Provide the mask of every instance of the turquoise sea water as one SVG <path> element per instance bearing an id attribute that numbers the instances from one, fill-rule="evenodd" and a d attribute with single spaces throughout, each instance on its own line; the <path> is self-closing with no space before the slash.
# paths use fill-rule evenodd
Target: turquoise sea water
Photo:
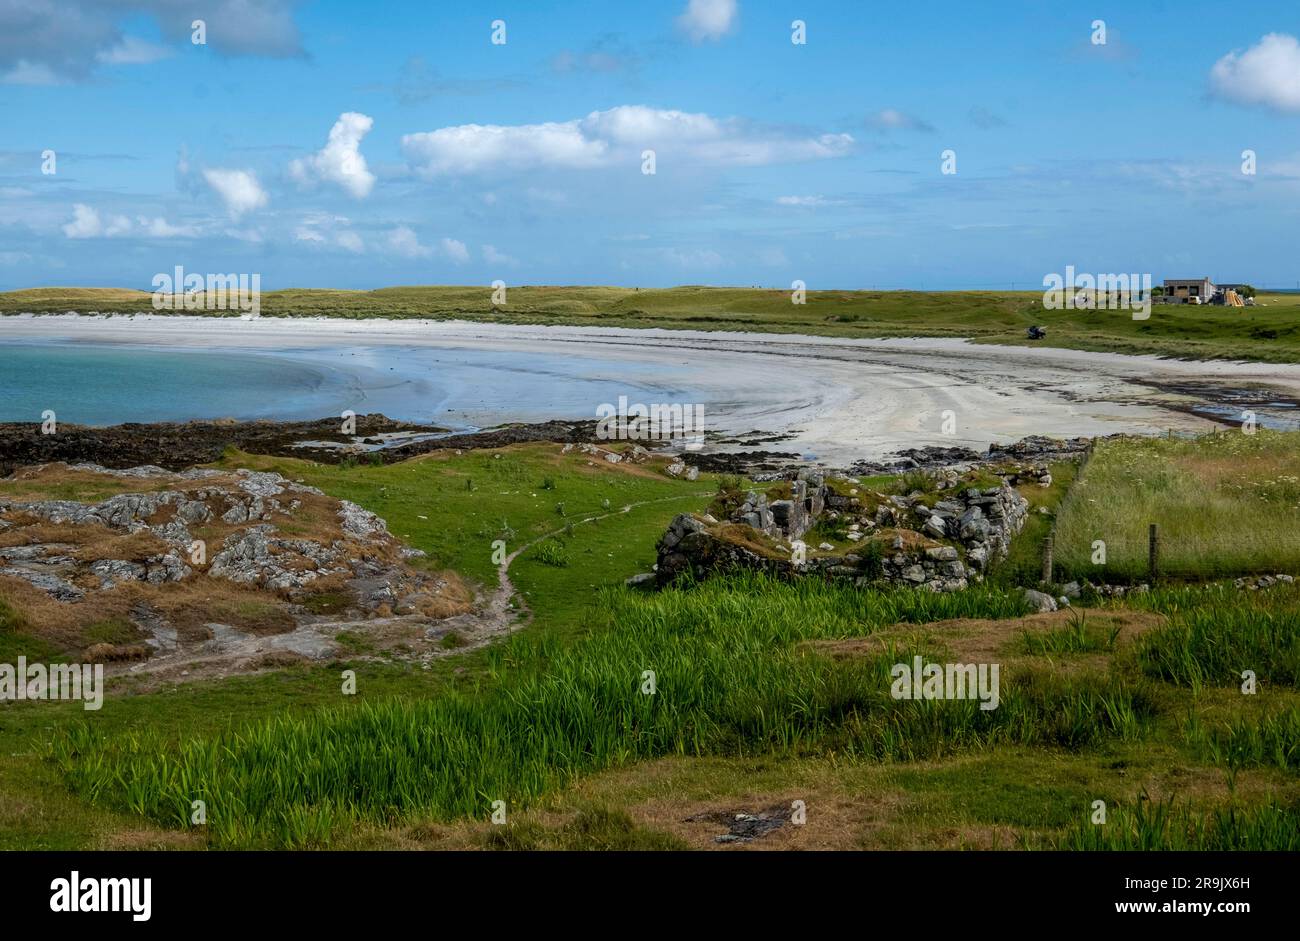
<path id="1" fill-rule="evenodd" d="M 349 409 L 359 414 L 379 411 L 395 419 L 433 423 L 459 429 L 512 421 L 535 421 L 550 418 L 594 418 L 598 404 L 617 401 L 618 395 L 643 396 L 642 401 L 696 401 L 671 369 L 623 362 L 615 368 L 594 360 L 535 353 L 400 347 L 347 347 L 277 351 L 199 350 L 20 340 L 0 343 L 0 421 L 40 421 L 43 411 L 53 410 L 60 422 L 91 425 L 218 418 L 295 420 L 334 417 Z"/>

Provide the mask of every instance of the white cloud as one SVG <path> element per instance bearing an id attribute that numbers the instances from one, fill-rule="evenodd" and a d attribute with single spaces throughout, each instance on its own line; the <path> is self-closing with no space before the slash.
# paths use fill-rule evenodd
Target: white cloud
<path id="1" fill-rule="evenodd" d="M 925 132 L 931 132 L 935 129 L 930 124 L 916 116 L 893 108 L 885 108 L 868 117 L 867 122 L 869 126 L 881 131 L 906 130 Z"/>
<path id="2" fill-rule="evenodd" d="M 490 264 L 503 265 L 514 265 L 518 263 L 511 255 L 500 252 L 493 245 L 486 244 L 482 246 L 482 253 L 485 261 Z"/>
<path id="3" fill-rule="evenodd" d="M 192 226 L 176 226 L 167 222 L 165 218 L 138 216 L 135 225 L 124 215 L 101 216 L 95 208 L 79 203 L 73 206 L 74 219 L 62 227 L 67 238 L 74 239 L 105 238 L 132 236 L 147 238 L 190 238 L 198 235 L 198 231 Z"/>
<path id="4" fill-rule="evenodd" d="M 329 244 L 342 248 L 347 251 L 359 254 L 365 252 L 365 243 L 359 234 L 347 228 L 349 221 L 348 217 L 323 213 L 309 213 L 295 231 L 295 240 L 323 246 Z"/>
<path id="5" fill-rule="evenodd" d="M 173 56 L 173 50 L 147 41 L 134 36 L 126 35 L 116 45 L 98 52 L 95 57 L 98 62 L 113 65 L 130 65 L 147 64 Z"/>
<path id="6" fill-rule="evenodd" d="M 432 257 L 433 249 L 420 243 L 417 234 L 410 228 L 406 226 L 400 226 L 389 232 L 388 244 L 392 251 L 402 257 L 411 258 Z"/>
<path id="7" fill-rule="evenodd" d="M 59 77 L 49 66 L 43 63 L 33 63 L 21 58 L 10 69 L 0 76 L 0 84 L 11 85 L 44 86 L 65 84 L 64 80 Z"/>
<path id="8" fill-rule="evenodd" d="M 468 261 L 470 256 L 467 248 L 464 243 L 458 240 L 444 237 L 439 242 L 440 248 L 442 254 L 457 264 L 462 264 Z"/>
<path id="9" fill-rule="evenodd" d="M 642 148 L 654 149 L 661 165 L 666 156 L 680 158 L 694 164 L 753 166 L 830 158 L 848 154 L 854 142 L 850 134 L 797 135 L 784 130 L 756 126 L 737 118 L 715 118 L 706 114 L 624 105 L 565 122 L 509 126 L 487 125 L 463 125 L 403 136 L 402 149 L 414 169 L 424 175 L 464 174 L 502 168 L 550 168 L 587 169 L 640 160 Z"/>
<path id="10" fill-rule="evenodd" d="M 806 208 L 811 208 L 836 205 L 837 201 L 827 199 L 820 195 L 790 195 L 776 197 L 777 205 Z"/>
<path id="11" fill-rule="evenodd" d="M 693 42 L 716 41 L 731 32 L 735 26 L 738 16 L 738 0 L 689 0 L 686 9 L 677 19 L 677 27 Z"/>
<path id="12" fill-rule="evenodd" d="M 684 268 L 714 268 L 723 263 L 723 257 L 715 251 L 706 249 L 693 249 L 687 250 L 675 248 L 667 248 L 662 250 L 662 255 L 666 261 Z"/>
<path id="13" fill-rule="evenodd" d="M 267 205 L 268 197 L 252 171 L 214 168 L 202 170 L 204 179 L 223 201 L 232 219 L 236 219 L 250 211 Z"/>
<path id="14" fill-rule="evenodd" d="M 228 228 L 223 232 L 229 238 L 254 244 L 259 244 L 263 243 L 264 239 L 263 233 L 257 229 L 240 229 Z"/>
<path id="15" fill-rule="evenodd" d="M 292 160 L 289 173 L 296 180 L 305 184 L 319 179 L 335 183 L 360 200 L 369 194 L 376 180 L 359 149 L 360 142 L 373 126 L 373 118 L 357 112 L 347 112 L 342 114 L 330 130 L 327 144 L 321 151 L 306 158 Z"/>
<path id="16" fill-rule="evenodd" d="M 1220 97 L 1246 105 L 1257 105 L 1288 113 L 1300 113 L 1300 43 L 1293 35 L 1270 33 L 1244 52 L 1234 50 L 1219 59 L 1211 69 L 1210 78 L 1213 89 Z"/>
<path id="17" fill-rule="evenodd" d="M 207 25 L 207 47 L 216 55 L 294 57 L 304 54 L 295 14 L 302 0 L 205 0 L 200 6 L 186 0 L 17 0 L 0 0 L 0 83 L 44 85 L 86 81 L 93 77 L 96 65 L 145 64 L 166 56 L 168 47 L 190 47 L 191 25 L 199 7 Z M 125 32 L 144 18 L 154 21 L 166 46 L 148 43 Z"/>
<path id="18" fill-rule="evenodd" d="M 136 218 L 143 235 L 154 238 L 193 238 L 199 234 L 196 228 L 192 226 L 176 226 L 169 223 L 162 217 L 149 218 L 141 216 Z"/>
<path id="19" fill-rule="evenodd" d="M 336 243 L 341 247 L 348 251 L 356 253 L 363 253 L 365 249 L 363 241 L 357 233 L 350 231 L 344 231 L 336 234 Z"/>
<path id="20" fill-rule="evenodd" d="M 402 140 L 403 151 L 418 170 L 426 174 L 468 173 L 499 166 L 521 167 L 550 166 L 581 168 L 598 166 L 603 160 L 608 146 L 606 142 L 585 138 L 576 121 L 562 123 L 508 126 L 474 124 L 443 128 L 434 131 L 405 135 Z"/>
<path id="21" fill-rule="evenodd" d="M 97 210 L 84 204 L 74 204 L 74 220 L 63 226 L 64 234 L 71 239 L 81 239 L 107 237 L 122 234 L 130 228 L 130 221 L 124 216 L 113 217 L 106 226 Z"/>

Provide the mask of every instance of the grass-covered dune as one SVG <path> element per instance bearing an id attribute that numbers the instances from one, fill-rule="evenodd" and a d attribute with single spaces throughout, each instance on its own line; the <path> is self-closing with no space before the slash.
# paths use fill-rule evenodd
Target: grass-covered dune
<path id="1" fill-rule="evenodd" d="M 793 304 L 789 290 L 691 286 L 656 289 L 585 286 L 510 286 L 504 307 L 494 307 L 489 286 L 412 286 L 363 291 L 296 289 L 264 292 L 261 301 L 262 316 L 301 317 L 469 319 L 486 322 L 793 333 L 839 337 L 967 337 L 990 343 L 1024 343 L 1028 325 L 1047 325 L 1049 335 L 1039 344 L 1078 349 L 1153 354 L 1194 359 L 1245 359 L 1281 362 L 1300 362 L 1300 295 L 1262 295 L 1254 308 L 1172 305 L 1155 305 L 1148 320 L 1134 321 L 1129 311 L 1050 311 L 1043 309 L 1041 292 L 808 291 L 805 304 Z M 153 311 L 149 293 L 120 289 L 42 288 L 0 293 L 0 313 L 132 312 Z"/>

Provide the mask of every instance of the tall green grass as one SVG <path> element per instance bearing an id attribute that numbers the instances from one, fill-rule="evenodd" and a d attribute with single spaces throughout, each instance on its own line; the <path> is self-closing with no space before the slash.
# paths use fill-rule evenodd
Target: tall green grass
<path id="1" fill-rule="evenodd" d="M 1300 475 L 1300 432 L 1259 431 L 1251 435 L 1233 432 L 1189 438 L 1128 438 L 1098 442 L 1090 462 L 1061 505 L 1055 532 L 1055 558 L 1062 577 L 1087 578 L 1095 582 L 1144 581 L 1148 575 L 1148 526 L 1153 523 L 1160 529 L 1159 575 L 1168 577 L 1189 578 L 1225 577 L 1255 573 L 1300 572 Z M 1105 542 L 1106 564 L 1093 564 L 1094 541 Z"/>
<path id="2" fill-rule="evenodd" d="M 1138 649 L 1139 661 L 1147 674 L 1181 686 L 1241 685 L 1243 671 L 1253 671 L 1259 682 L 1295 686 L 1300 684 L 1300 595 L 1293 590 L 1272 590 L 1253 593 L 1232 589 L 1187 594 L 1188 604 L 1180 604 L 1177 594 L 1167 593 L 1146 602 L 1154 609 L 1169 612 L 1170 622 L 1145 636 Z"/>
<path id="3" fill-rule="evenodd" d="M 1248 767 L 1274 767 L 1285 770 L 1300 770 L 1300 707 L 1293 706 L 1288 709 L 1277 710 L 1258 717 L 1239 718 L 1214 728 L 1207 727 L 1195 713 L 1189 717 L 1185 731 L 1186 741 L 1198 755 L 1205 759 L 1237 769 Z"/>
<path id="4" fill-rule="evenodd" d="M 417 811 L 442 818 L 486 817 L 495 799 L 517 806 L 583 773 L 666 755 L 800 753 L 826 750 L 870 759 L 908 759 L 1003 742 L 1081 748 L 1108 736 L 1135 737 L 1154 708 L 1142 689 L 1100 678 L 1003 677 L 1000 708 L 982 712 L 974 701 L 930 702 L 891 699 L 889 667 L 912 653 L 892 650 L 858 659 L 832 661 L 799 642 L 859 635 L 893 622 L 1020 615 L 1023 599 L 982 589 L 946 595 L 921 591 L 863 592 L 834 583 L 785 584 L 745 575 L 649 596 L 616 589 L 602 595 L 608 626 L 567 647 L 548 635 L 519 635 L 493 652 L 490 680 L 478 693 L 446 695 L 432 700 L 393 699 L 328 709 L 306 716 L 273 718 L 215 736 L 179 742 L 146 732 L 106 739 L 84 725 L 55 737 L 50 752 L 74 789 L 97 802 L 139 813 L 168 826 L 187 826 L 193 800 L 206 801 L 209 836 L 217 846 L 323 846 L 339 826 L 357 820 L 386 823 Z M 654 673 L 655 692 L 646 694 L 647 670 Z"/>
<path id="5" fill-rule="evenodd" d="M 1143 851 L 1162 850 L 1228 851 L 1241 850 L 1300 850 L 1300 808 L 1283 805 L 1275 801 L 1248 807 L 1232 805 L 1201 812 L 1186 804 L 1175 804 L 1172 797 L 1163 801 L 1153 801 L 1142 795 L 1133 808 L 1115 807 L 1109 811 L 1107 824 L 1096 824 L 1082 818 L 1062 840 L 1058 848 L 1075 850 Z"/>

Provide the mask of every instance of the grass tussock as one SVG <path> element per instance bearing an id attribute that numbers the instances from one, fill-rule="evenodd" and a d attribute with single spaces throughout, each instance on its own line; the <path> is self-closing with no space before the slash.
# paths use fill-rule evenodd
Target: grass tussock
<path id="1" fill-rule="evenodd" d="M 1192 606 L 1179 606 L 1177 593 L 1162 594 L 1148 603 L 1167 609 L 1170 622 L 1145 636 L 1138 649 L 1139 662 L 1146 674 L 1174 684 L 1187 687 L 1240 685 L 1248 679 L 1243 674 L 1250 670 L 1258 683 L 1295 686 L 1300 684 L 1300 591 L 1279 589 L 1253 594 L 1229 588 L 1191 593 L 1199 602 Z"/>
<path id="2" fill-rule="evenodd" d="M 1275 710 L 1260 717 L 1242 717 L 1210 727 L 1195 714 L 1189 717 L 1185 733 L 1188 744 L 1203 759 L 1235 769 L 1251 767 L 1272 767 L 1288 771 L 1300 770 L 1300 707 L 1293 706 L 1287 709 Z"/>

